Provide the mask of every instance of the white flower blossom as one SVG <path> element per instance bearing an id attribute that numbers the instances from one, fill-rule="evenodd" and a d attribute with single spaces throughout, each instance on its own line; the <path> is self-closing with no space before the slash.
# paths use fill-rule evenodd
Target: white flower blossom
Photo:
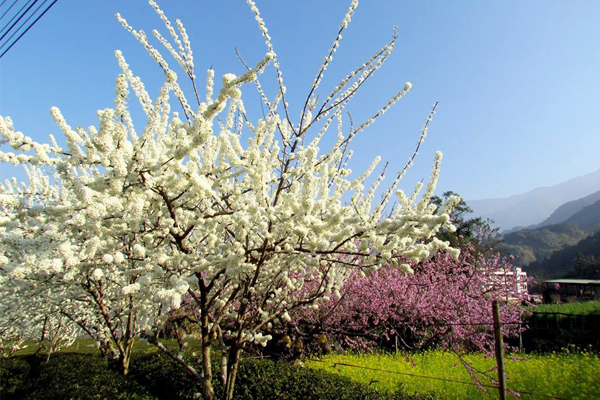
<path id="1" fill-rule="evenodd" d="M 100 280 L 104 275 L 103 271 L 99 268 L 96 268 L 92 273 L 92 277 L 96 280 Z"/>
<path id="2" fill-rule="evenodd" d="M 141 244 L 137 243 L 133 246 L 133 252 L 135 256 L 143 258 L 146 254 L 146 249 Z"/>
<path id="3" fill-rule="evenodd" d="M 304 303 L 317 310 L 318 303 L 331 296 L 339 298 L 339 290 L 354 270 L 362 274 L 403 256 L 417 262 L 441 250 L 459 253 L 435 237 L 441 228 L 452 229 L 449 215 L 459 199 L 451 197 L 438 211 L 430 204 L 439 176 L 441 153 L 436 154 L 431 176 L 419 201 L 420 184 L 410 197 L 397 188 L 427 132 L 435 107 L 424 125 L 414 154 L 378 200 L 377 192 L 386 180 L 378 156 L 364 172 L 353 175 L 349 164 L 354 140 L 413 87 L 409 82 L 362 123 L 345 123 L 346 107 L 360 87 L 381 67 L 394 48 L 396 38 L 348 75 L 329 94 L 317 92 L 359 2 L 353 0 L 328 53 L 318 70 L 298 120 L 292 120 L 280 65 L 267 28 L 254 1 L 247 0 L 266 44 L 265 56 L 237 74 L 224 73 L 221 88 L 216 92 L 213 69 L 208 70 L 204 94 L 197 85 L 191 46 L 181 21 L 173 25 L 154 1 L 149 2 L 169 33 L 153 35 L 192 83 L 192 94 L 187 96 L 177 74 L 143 31 L 134 29 L 122 16 L 116 17 L 164 71 L 164 81 L 155 98 L 150 97 L 140 77 L 135 76 L 120 50 L 114 53 L 122 73 L 117 77 L 113 107 L 98 111 L 98 126 L 72 129 L 56 106 L 50 112 L 66 141 L 63 149 L 52 136 L 49 144 L 38 143 L 16 130 L 12 119 L 0 116 L 0 139 L 12 147 L 12 152 L 0 151 L 0 160 L 25 166 L 29 183 L 10 180 L 0 187 L 0 328 L 10 326 L 15 316 L 24 314 L 22 332 L 38 332 L 44 315 L 69 315 L 71 328 L 64 334 L 72 338 L 85 331 L 119 358 L 127 358 L 136 334 L 157 332 L 174 312 L 190 302 L 201 309 L 203 337 L 211 344 L 216 337 L 241 350 L 246 342 L 264 346 L 272 337 L 266 330 L 292 319 L 288 311 Z M 255 84 L 266 107 L 264 117 L 252 121 L 244 106 L 248 83 Z M 272 99 L 262 90 L 258 79 L 266 68 L 273 68 L 278 91 Z M 135 129 L 129 109 L 130 93 L 138 99 L 146 121 Z M 312 298 L 303 288 L 309 283 L 320 285 Z M 390 209 L 395 193 L 398 205 Z M 324 144 L 330 135 L 333 146 Z M 409 264 L 399 266 L 410 272 Z"/>

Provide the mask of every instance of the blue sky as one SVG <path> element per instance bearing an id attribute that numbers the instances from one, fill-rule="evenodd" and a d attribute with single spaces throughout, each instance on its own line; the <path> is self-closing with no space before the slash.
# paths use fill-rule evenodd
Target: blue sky
<path id="1" fill-rule="evenodd" d="M 399 170 L 410 155 L 421 127 L 434 102 L 439 101 L 438 110 L 414 168 L 405 177 L 403 187 L 408 190 L 421 179 L 427 179 L 436 149 L 445 154 L 437 193 L 452 189 L 467 199 L 502 197 L 562 181 L 600 169 L 600 1 L 508 0 L 494 2 L 410 0 L 401 1 L 362 0 L 322 86 L 324 95 L 348 72 L 389 41 L 394 24 L 398 26 L 399 43 L 390 59 L 349 107 L 356 122 L 369 117 L 409 80 L 413 85 L 411 92 L 354 142 L 353 170 L 360 172 L 378 155 L 390 162 L 390 170 Z M 49 114 L 50 106 L 58 106 L 72 126 L 97 125 L 96 110 L 112 106 L 115 78 L 120 71 L 112 52 L 121 49 L 136 75 L 140 75 L 153 95 L 161 82 L 161 73 L 135 39 L 120 26 L 113 15 L 119 11 L 136 29 L 161 29 L 162 24 L 145 1 L 87 0 L 60 0 L 0 61 L 0 115 L 12 117 L 17 129 L 44 143 L 49 133 L 59 134 Z M 348 7 L 350 1 L 257 1 L 282 65 L 292 110 L 299 110 L 307 91 Z M 233 51 L 236 47 L 251 65 L 267 52 L 249 7 L 241 0 L 204 1 L 192 0 L 163 1 L 159 3 L 172 20 L 180 17 L 190 34 L 200 81 L 211 65 L 217 76 L 231 72 L 241 74 L 244 70 Z M 246 103 L 259 102 L 253 86 L 244 87 Z M 18 173 L 10 167 L 2 164 L 1 179 Z"/>

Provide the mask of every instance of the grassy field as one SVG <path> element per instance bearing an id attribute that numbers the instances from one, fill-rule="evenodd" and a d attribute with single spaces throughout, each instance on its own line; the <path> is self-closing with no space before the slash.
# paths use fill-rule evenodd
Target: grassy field
<path id="1" fill-rule="evenodd" d="M 497 389 L 486 387 L 484 392 L 475 384 L 469 373 L 455 354 L 441 351 L 433 351 L 420 354 L 376 355 L 329 355 L 317 361 L 309 361 L 305 364 L 311 368 L 330 371 L 373 386 L 381 390 L 393 392 L 400 388 L 409 393 L 434 393 L 439 399 L 498 399 Z M 598 355 L 585 352 L 571 353 L 565 351 L 559 354 L 555 353 L 544 355 L 528 355 L 521 361 L 507 359 L 508 388 L 517 392 L 521 390 L 521 399 L 541 399 L 545 397 L 524 394 L 527 392 L 567 399 L 600 399 L 600 359 Z M 474 374 L 481 378 L 483 384 L 492 385 L 491 381 L 477 371 L 486 372 L 489 376 L 497 378 L 497 372 L 493 370 L 495 363 L 494 358 L 486 358 L 480 354 L 464 356 L 464 360 L 468 361 L 475 369 Z M 440 378 L 439 380 L 414 376 L 410 374 Z M 336 363 L 350 364 L 365 368 L 360 368 L 342 365 Z M 464 384 L 450 381 L 460 381 Z M 386 370 L 385 372 L 372 369 Z"/>
<path id="2" fill-rule="evenodd" d="M 542 304 L 531 310 L 534 312 L 543 313 L 560 313 L 578 315 L 591 315 L 593 314 L 600 315 L 600 299 L 595 301 L 577 302 L 572 303 L 556 304 Z"/>

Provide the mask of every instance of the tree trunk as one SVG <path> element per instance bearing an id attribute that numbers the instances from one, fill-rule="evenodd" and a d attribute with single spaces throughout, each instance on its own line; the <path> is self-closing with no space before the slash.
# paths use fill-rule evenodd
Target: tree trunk
<path id="1" fill-rule="evenodd" d="M 101 354 L 102 357 L 109 359 L 113 359 L 117 357 L 118 353 L 113 344 L 112 341 L 108 340 L 100 339 L 96 339 L 99 344 L 99 350 Z"/>
<path id="2" fill-rule="evenodd" d="M 45 363 L 48 364 L 52 353 L 53 352 L 49 350 L 51 349 L 48 349 L 45 360 Z"/>
<path id="3" fill-rule="evenodd" d="M 123 351 L 120 352 L 118 362 L 119 360 L 119 367 L 120 371 L 123 376 L 127 376 L 128 374 L 129 366 L 132 352 L 134 343 L 134 338 L 131 338 L 124 343 L 123 347 Z"/>
<path id="4" fill-rule="evenodd" d="M 184 333 L 182 333 L 178 323 L 177 322 L 173 322 L 176 340 L 178 344 L 179 350 L 182 351 L 185 349 L 185 344 L 183 339 Z"/>
<path id="5" fill-rule="evenodd" d="M 204 400 L 213 400 L 215 397 L 214 390 L 212 384 L 211 348 L 212 344 L 211 342 L 210 331 L 208 327 L 208 317 L 203 314 L 202 319 L 201 335 L 202 337 L 202 370 L 203 374 L 202 391 Z"/>
<path id="6" fill-rule="evenodd" d="M 225 390 L 226 388 L 226 400 L 232 400 L 234 395 L 235 383 L 240 360 L 241 348 L 236 342 L 231 348 L 229 354 L 228 370 Z"/>
<path id="7" fill-rule="evenodd" d="M 223 346 L 221 350 L 222 354 L 221 355 L 221 374 L 220 376 L 223 387 L 227 387 L 228 366 L 228 358 L 227 356 L 228 352 L 224 346 Z"/>
<path id="8" fill-rule="evenodd" d="M 202 362 L 204 375 L 204 379 L 202 383 L 202 392 L 204 400 L 214 400 L 215 396 L 214 390 L 212 384 L 212 377 L 210 361 L 210 348 L 203 349 L 203 360 Z"/>

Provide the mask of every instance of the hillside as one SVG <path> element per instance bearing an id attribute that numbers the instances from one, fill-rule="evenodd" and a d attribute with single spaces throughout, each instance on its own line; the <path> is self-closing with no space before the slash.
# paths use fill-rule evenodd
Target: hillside
<path id="1" fill-rule="evenodd" d="M 600 200 L 582 209 L 568 218 L 565 222 L 572 224 L 582 229 L 590 232 L 594 232 L 600 229 Z"/>
<path id="2" fill-rule="evenodd" d="M 504 242 L 501 246 L 502 253 L 516 255 L 515 264 L 519 266 L 525 266 L 531 263 L 542 260 L 551 256 L 553 252 L 560 250 L 566 247 L 575 245 L 590 234 L 588 232 L 581 229 L 576 225 L 568 223 L 562 223 L 540 228 L 532 229 L 524 229 L 503 235 Z"/>
<path id="3" fill-rule="evenodd" d="M 586 207 L 600 201 L 600 191 L 599 191 L 577 200 L 571 201 L 564 204 L 559 207 L 545 220 L 538 225 L 529 227 L 530 228 L 537 228 L 563 222 Z"/>
<path id="4" fill-rule="evenodd" d="M 600 229 L 600 199 L 576 212 L 561 223 L 534 228 L 523 229 L 504 234 L 503 239 L 502 252 L 517 256 L 516 265 L 525 266 L 534 262 L 540 263 L 545 259 L 551 257 L 553 253 L 561 250 L 567 247 L 576 245 L 588 236 Z M 558 213 L 553 213 L 553 215 L 565 213 L 565 208 Z M 571 210 L 576 209 L 571 205 Z"/>
<path id="5" fill-rule="evenodd" d="M 574 245 L 566 247 L 553 253 L 550 257 L 540 262 L 535 262 L 524 268 L 528 273 L 549 278 L 557 278 L 569 275 L 572 277 L 585 277 L 573 273 L 573 268 L 577 258 L 588 259 L 596 259 L 600 257 L 600 230 L 582 240 L 578 243 Z"/>
<path id="6" fill-rule="evenodd" d="M 477 200 L 471 200 L 467 202 L 473 210 L 473 215 L 479 217 L 493 219 L 496 226 L 503 230 L 508 230 L 520 226 L 524 227 L 539 224 L 549 218 L 553 212 L 565 204 L 594 194 L 600 191 L 600 170 L 565 181 L 551 186 L 537 188 L 525 193 L 515 195 L 504 198 Z M 559 217 L 556 222 L 561 222 Z"/>

